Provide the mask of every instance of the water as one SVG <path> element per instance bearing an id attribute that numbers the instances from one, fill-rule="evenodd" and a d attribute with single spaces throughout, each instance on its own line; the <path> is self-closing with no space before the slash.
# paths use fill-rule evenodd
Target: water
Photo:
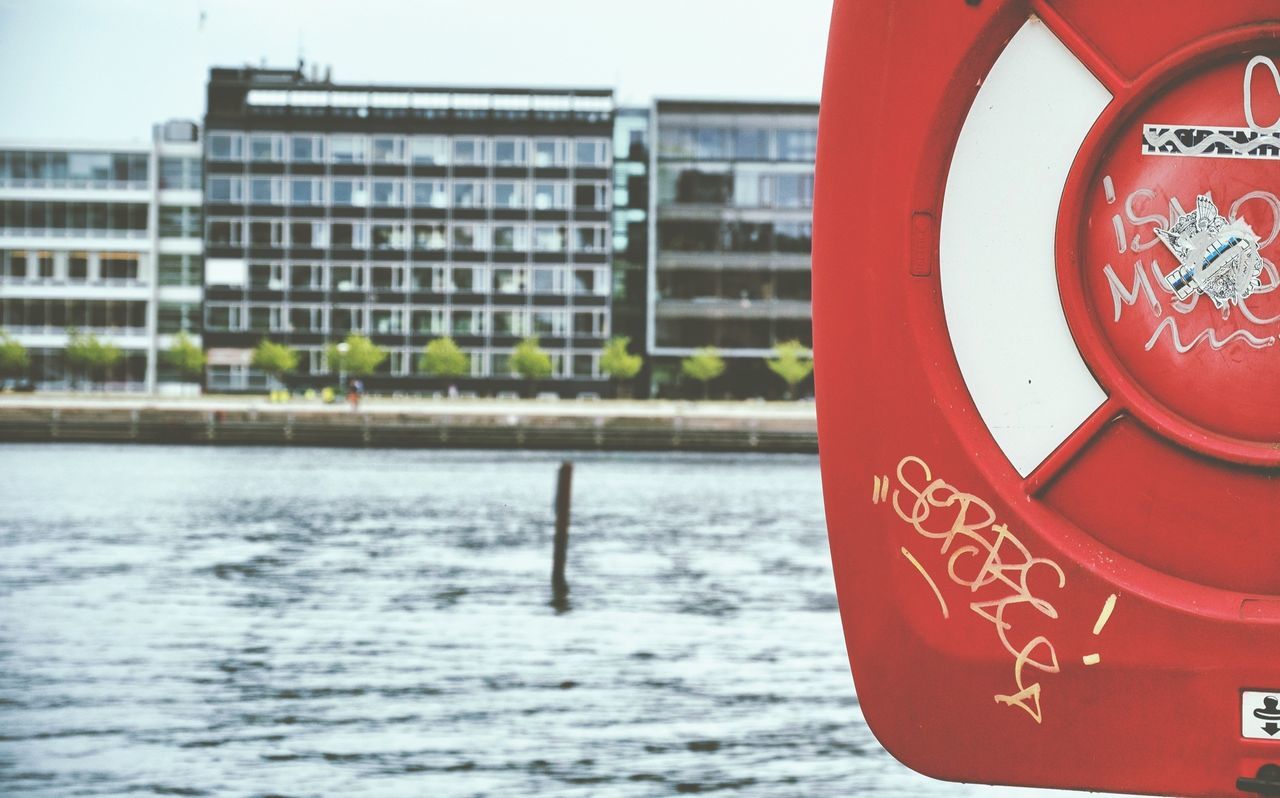
<path id="1" fill-rule="evenodd" d="M 549 607 L 551 501 L 559 454 L 116 446 L 7 445 L 0 455 L 0 795 L 646 796 L 703 793 L 736 796 L 989 795 L 989 788 L 947 786 L 905 770 L 880 748 L 861 719 L 846 664 L 826 546 L 815 457 L 576 454 L 568 612 Z"/>

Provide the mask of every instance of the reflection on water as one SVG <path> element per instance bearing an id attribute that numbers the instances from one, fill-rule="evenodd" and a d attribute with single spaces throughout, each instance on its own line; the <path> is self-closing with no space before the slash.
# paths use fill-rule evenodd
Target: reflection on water
<path id="1" fill-rule="evenodd" d="M 882 750 L 862 723 L 844 657 L 823 528 L 816 459 L 808 457 L 577 455 L 569 563 L 571 610 L 560 614 L 548 605 L 552 509 L 557 454 L 13 445 L 0 448 L 0 794 L 38 795 L 644 796 L 689 793 L 776 796 L 976 794 L 984 790 L 939 784 L 907 771 Z"/>

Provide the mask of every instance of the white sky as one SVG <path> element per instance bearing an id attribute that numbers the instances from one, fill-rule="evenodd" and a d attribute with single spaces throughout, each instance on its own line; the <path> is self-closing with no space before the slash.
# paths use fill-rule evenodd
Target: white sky
<path id="1" fill-rule="evenodd" d="M 412 84 L 614 87 L 621 102 L 644 103 L 654 97 L 818 100 L 832 0 L 345 0 L 0 0 L 0 139 L 146 140 L 153 122 L 171 118 L 201 118 L 208 67 L 253 64 L 290 67 L 297 63 L 300 43 L 306 61 L 332 65 L 334 81 Z"/>

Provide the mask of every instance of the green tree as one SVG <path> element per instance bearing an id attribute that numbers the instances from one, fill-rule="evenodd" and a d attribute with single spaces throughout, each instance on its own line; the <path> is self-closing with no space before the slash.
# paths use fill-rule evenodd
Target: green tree
<path id="1" fill-rule="evenodd" d="M 298 365 L 299 355 L 295 350 L 284 344 L 276 343 L 264 337 L 253 351 L 251 362 L 252 367 L 265 373 L 278 382 L 282 382 L 285 376 L 295 371 Z"/>
<path id="2" fill-rule="evenodd" d="M 8 376 L 17 377 L 24 375 L 29 367 L 30 359 L 26 348 L 20 343 L 4 332 L 0 332 L 0 377 Z"/>
<path id="3" fill-rule="evenodd" d="M 326 351 L 331 370 L 336 370 L 351 376 L 360 377 L 367 376 L 375 372 L 379 365 L 389 356 L 387 351 L 383 349 L 366 337 L 356 333 L 350 333 L 341 344 L 330 344 Z"/>
<path id="4" fill-rule="evenodd" d="M 795 387 L 812 373 L 814 367 L 811 351 L 797 340 L 788 340 L 774 345 L 774 359 L 766 359 L 767 367 L 780 377 L 787 385 L 786 396 L 792 398 Z"/>
<path id="5" fill-rule="evenodd" d="M 552 372 L 552 364 L 550 356 L 541 348 L 537 337 L 526 337 L 513 348 L 510 360 L 511 369 L 530 382 L 530 394 L 533 395 L 537 380 L 550 376 Z"/>
<path id="6" fill-rule="evenodd" d="M 643 358 L 639 355 L 630 354 L 627 349 L 631 338 L 624 336 L 618 336 L 610 339 L 601 351 L 600 360 L 601 370 L 611 378 L 618 382 L 618 392 L 620 396 L 629 397 L 630 393 L 630 382 L 639 372 L 643 365 Z"/>
<path id="7" fill-rule="evenodd" d="M 470 373 L 470 358 L 464 354 L 450 336 L 433 339 L 427 343 L 419 360 L 419 371 L 430 375 L 444 377 L 456 377 L 465 376 Z"/>
<path id="8" fill-rule="evenodd" d="M 688 357 L 682 360 L 681 364 L 682 374 L 703 384 L 703 399 L 709 395 L 709 383 L 725 372 L 725 363 L 717 348 L 713 346 L 698 348 Z"/>
<path id="9" fill-rule="evenodd" d="M 68 331 L 69 338 L 65 351 L 66 362 L 72 371 L 88 377 L 91 381 L 96 378 L 103 382 L 112 369 L 123 359 L 123 352 L 113 344 L 101 342 L 94 334 L 85 335 L 73 329 Z"/>
<path id="10" fill-rule="evenodd" d="M 206 363 L 206 357 L 201 347 L 194 342 L 184 330 L 175 337 L 170 347 L 164 354 L 166 362 L 180 372 L 183 376 L 193 379 L 198 379 L 202 376 Z"/>

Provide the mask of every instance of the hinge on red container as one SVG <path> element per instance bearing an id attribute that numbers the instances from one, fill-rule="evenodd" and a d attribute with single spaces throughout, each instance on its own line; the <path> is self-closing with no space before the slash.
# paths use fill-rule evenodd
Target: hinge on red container
<path id="1" fill-rule="evenodd" d="M 1255 777 L 1241 777 L 1237 779 L 1237 789 L 1244 792 L 1249 792 L 1264 796 L 1280 796 L 1280 765 L 1268 764 L 1260 767 Z"/>

